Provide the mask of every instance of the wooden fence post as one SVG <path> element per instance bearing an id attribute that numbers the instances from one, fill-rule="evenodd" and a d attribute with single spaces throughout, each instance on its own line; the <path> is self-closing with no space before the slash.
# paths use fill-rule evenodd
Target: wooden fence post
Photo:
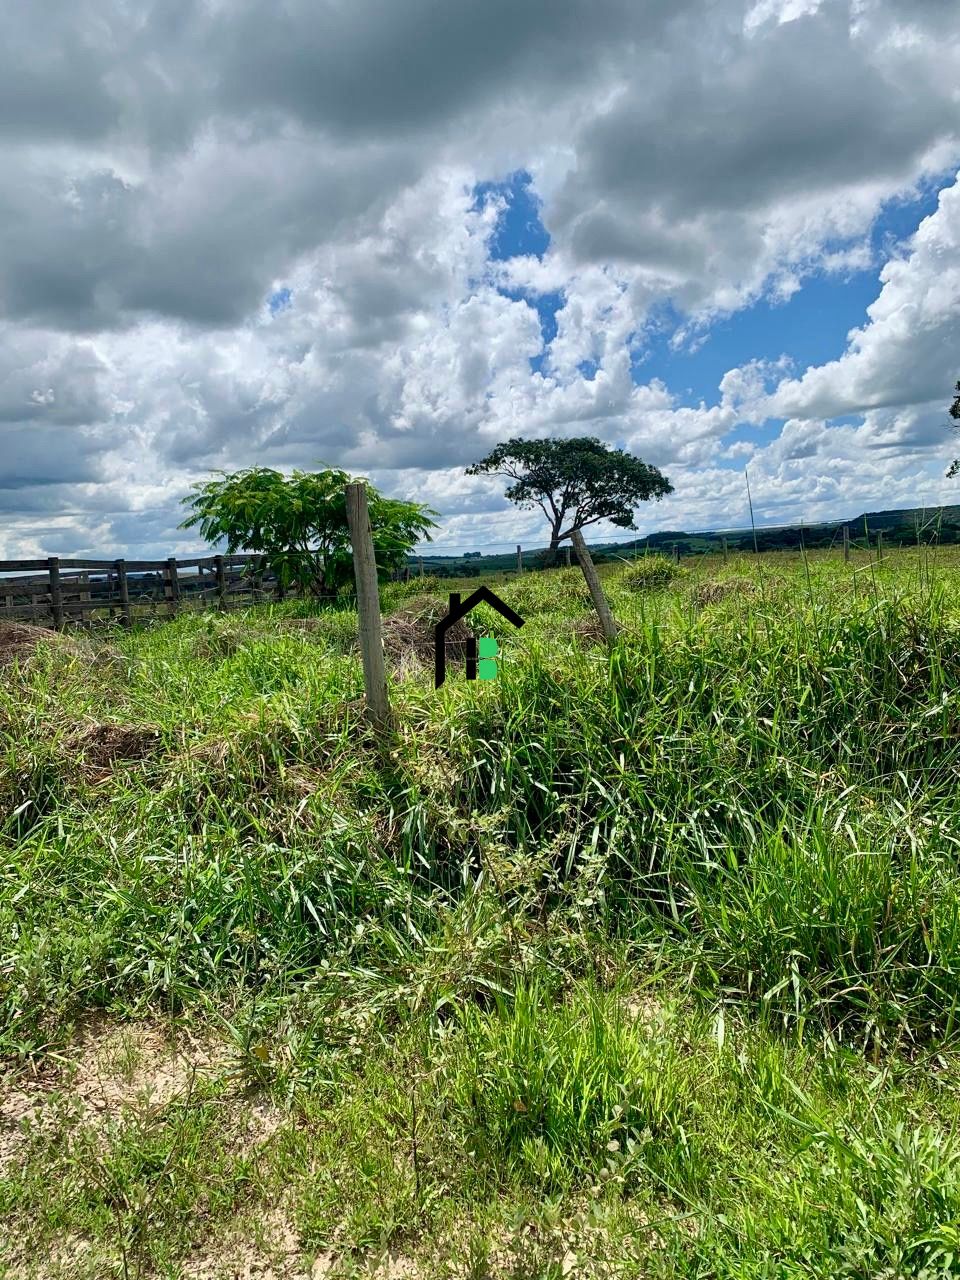
<path id="1" fill-rule="evenodd" d="M 574 529 L 570 536 L 602 626 L 603 633 L 608 643 L 612 644 L 619 632 L 619 627 L 612 614 L 603 592 L 598 575 L 579 529 Z"/>
<path id="2" fill-rule="evenodd" d="M 58 557 L 48 557 L 48 566 L 51 614 L 54 628 L 59 629 L 63 626 L 63 614 L 60 578 L 60 563 Z"/>
<path id="3" fill-rule="evenodd" d="M 680 559 L 680 553 L 678 544 L 674 543 L 673 546 L 673 560 L 675 564 L 679 565 Z"/>
<path id="4" fill-rule="evenodd" d="M 120 603 L 120 622 L 123 627 L 129 629 L 131 625 L 131 620 L 129 596 L 129 587 L 126 570 L 125 559 L 120 558 L 115 563 Z"/>
<path id="5" fill-rule="evenodd" d="M 172 556 L 167 559 L 164 578 L 165 595 L 169 605 L 169 616 L 175 616 L 178 610 L 180 595 L 176 558 Z"/>
<path id="6" fill-rule="evenodd" d="M 517 543 L 516 553 L 517 551 L 517 571 L 518 575 L 522 573 L 523 569 L 522 562 L 522 556 L 521 545 Z"/>
<path id="7" fill-rule="evenodd" d="M 219 554 L 214 557 L 214 568 L 218 601 L 218 606 L 220 610 L 226 610 L 226 583 L 225 578 L 224 557 Z"/>
<path id="8" fill-rule="evenodd" d="M 423 560 L 422 556 L 418 556 L 419 577 L 422 579 L 424 575 Z"/>
<path id="9" fill-rule="evenodd" d="M 850 557 L 850 545 L 849 526 L 844 524 L 843 529 L 843 547 L 844 561 L 849 563 Z"/>
<path id="10" fill-rule="evenodd" d="M 721 541 L 722 545 L 722 553 L 724 562 L 726 562 L 728 558 L 728 546 L 726 537 L 722 537 Z"/>
<path id="11" fill-rule="evenodd" d="M 571 549 L 569 544 L 565 544 L 563 549 L 564 551 L 565 565 L 566 569 L 571 567 Z"/>
<path id="12" fill-rule="evenodd" d="M 882 530 L 878 530 L 877 535 L 877 558 L 878 564 L 882 561 Z"/>
<path id="13" fill-rule="evenodd" d="M 263 599 L 264 591 L 263 584 L 265 556 L 258 555 L 254 558 L 252 576 L 252 600 L 254 604 L 261 603 Z"/>
<path id="14" fill-rule="evenodd" d="M 388 723 L 390 717 L 381 626 L 379 591 L 375 553 L 368 513 L 366 490 L 364 483 L 348 483 L 346 487 L 346 506 L 356 580 L 359 629 L 368 717 L 375 725 L 382 726 Z"/>

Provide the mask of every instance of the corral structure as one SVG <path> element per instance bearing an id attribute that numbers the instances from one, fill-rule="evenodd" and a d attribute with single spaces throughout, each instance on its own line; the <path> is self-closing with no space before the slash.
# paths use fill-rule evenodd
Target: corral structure
<path id="1" fill-rule="evenodd" d="M 105 560 L 48 558 L 0 561 L 0 620 L 23 621 L 60 628 L 66 625 L 87 625 L 96 620 L 112 619 L 127 627 L 137 618 L 173 616 L 183 608 L 233 608 L 272 598 L 276 591 L 276 578 L 265 569 L 263 557 L 254 555 L 218 555 L 158 560 Z"/>

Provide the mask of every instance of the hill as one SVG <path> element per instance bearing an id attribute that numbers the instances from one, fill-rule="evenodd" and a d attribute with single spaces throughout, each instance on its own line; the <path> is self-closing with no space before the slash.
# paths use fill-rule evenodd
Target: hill
<path id="1" fill-rule="evenodd" d="M 822 549 L 838 545 L 842 539 L 842 527 L 847 524 L 853 547 L 876 545 L 876 534 L 881 532 L 885 546 L 952 545 L 960 543 L 960 505 L 935 509 L 908 508 L 861 513 L 851 519 L 800 525 L 773 526 L 713 531 L 661 531 L 633 540 L 590 544 L 591 555 L 599 562 L 649 551 L 677 551 L 682 557 L 720 551 L 725 541 L 729 551 L 793 551 L 801 549 Z M 438 576 L 462 576 L 469 573 L 502 573 L 516 570 L 516 552 L 486 555 L 476 551 L 457 556 L 434 555 L 427 551 L 421 557 L 425 572 Z M 542 568 L 547 548 L 543 546 L 522 551 L 524 569 Z M 418 566 L 418 556 L 408 560 L 412 570 Z"/>

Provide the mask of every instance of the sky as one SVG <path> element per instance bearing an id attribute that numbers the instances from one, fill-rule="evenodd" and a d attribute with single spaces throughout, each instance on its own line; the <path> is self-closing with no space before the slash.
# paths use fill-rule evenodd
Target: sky
<path id="1" fill-rule="evenodd" d="M 947 413 L 960 365 L 960 5 L 952 0 L 356 0 L 47 0 L 0 11 L 0 557 L 185 555 L 200 548 L 195 532 L 177 529 L 191 485 L 220 470 L 340 466 L 393 496 L 427 503 L 441 514 L 433 548 L 444 553 L 545 544 L 543 515 L 512 508 L 497 477 L 466 477 L 465 468 L 505 438 L 595 436 L 662 469 L 675 492 L 637 509 L 638 531 L 742 527 L 748 520 L 746 469 L 758 524 L 850 518 L 865 510 L 960 503 L 960 481 L 944 477 L 960 446 Z"/>

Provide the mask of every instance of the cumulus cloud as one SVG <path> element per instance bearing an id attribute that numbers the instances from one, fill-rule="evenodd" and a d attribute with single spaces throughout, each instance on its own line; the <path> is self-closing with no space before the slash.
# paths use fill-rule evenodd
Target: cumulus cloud
<path id="1" fill-rule="evenodd" d="M 763 404 L 770 416 L 832 417 L 872 408 L 921 405 L 929 401 L 945 404 L 948 392 L 957 375 L 957 356 L 960 351 L 960 182 L 941 190 L 937 210 L 923 221 L 902 254 L 886 263 L 880 273 L 881 289 L 876 301 L 867 308 L 868 323 L 850 333 L 847 350 L 835 361 L 807 370 L 801 378 L 783 380 Z M 919 441 L 915 435 L 902 443 L 931 444 L 930 435 Z M 898 421 L 913 420 L 909 414 L 899 416 Z"/>
<path id="2" fill-rule="evenodd" d="M 960 161 L 960 19 L 939 0 L 577 0 L 516 5 L 504 0 L 321 0 L 183 0 L 138 9 L 122 1 L 54 0 L 37 8 L 6 6 L 0 21 L 0 533 L 4 555 L 37 548 L 116 553 L 184 548 L 176 499 L 211 467 L 341 465 L 443 511 L 445 539 L 492 539 L 531 541 L 539 532 L 489 481 L 464 478 L 462 468 L 506 435 L 596 434 L 665 468 L 677 488 L 643 523 L 732 524 L 745 513 L 741 463 L 749 462 L 756 502 L 772 517 L 936 491 L 936 409 L 956 374 L 959 198 L 951 177 Z M 837 278 L 870 267 L 878 271 L 878 297 L 835 361 L 804 371 L 745 349 L 706 404 L 690 405 L 661 377 L 641 378 L 639 359 L 670 314 L 675 349 L 690 352 L 709 340 L 713 324 L 764 297 L 785 302 L 813 275 Z M 544 254 L 494 257 L 494 236 L 506 196 L 477 200 L 477 186 L 527 170 L 551 244 Z M 869 235 L 884 204 L 934 179 L 943 187 L 939 207 L 908 244 L 877 255 Z M 555 301 L 554 332 L 542 326 L 545 298 Z M 743 434 L 772 420 L 785 423 L 755 440 Z"/>

